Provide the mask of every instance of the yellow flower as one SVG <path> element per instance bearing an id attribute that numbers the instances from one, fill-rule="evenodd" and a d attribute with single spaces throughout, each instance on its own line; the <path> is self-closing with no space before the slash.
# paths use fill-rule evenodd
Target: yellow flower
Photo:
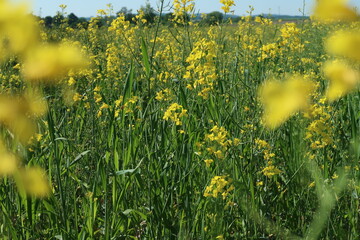
<path id="1" fill-rule="evenodd" d="M 220 3 L 224 5 L 221 7 L 224 12 L 226 13 L 230 12 L 230 7 L 235 5 L 234 1 L 232 0 L 220 0 Z"/>
<path id="2" fill-rule="evenodd" d="M 78 48 L 74 46 L 64 44 L 59 46 L 53 45 L 43 45 L 32 49 L 27 56 L 24 65 L 23 73 L 27 80 L 34 82 L 55 83 L 59 82 L 59 78 L 63 77 L 72 69 L 81 68 L 87 66 L 87 61 Z"/>
<path id="3" fill-rule="evenodd" d="M 18 162 L 15 156 L 14 155 L 2 150 L 0 153 L 0 176 L 6 176 L 14 173 L 17 169 Z"/>
<path id="4" fill-rule="evenodd" d="M 262 181 L 257 181 L 256 184 L 256 186 L 263 186 L 264 184 L 264 182 Z"/>
<path id="5" fill-rule="evenodd" d="M 50 186 L 46 175 L 43 169 L 42 169 L 38 167 L 31 167 L 24 170 L 23 170 L 21 178 L 24 189 L 28 194 L 35 197 L 42 198 L 48 196 L 50 193 Z"/>
<path id="6" fill-rule="evenodd" d="M 360 41 L 360 31 L 347 31 L 341 30 L 336 32 L 326 40 L 325 45 L 327 51 L 331 54 L 348 58 L 351 60 L 356 61 L 360 61 L 360 47 L 359 49 Z"/>
<path id="7" fill-rule="evenodd" d="M 75 92 L 75 94 L 73 96 L 73 101 L 76 102 L 81 100 L 82 99 L 82 95 L 78 94 L 80 93 Z"/>
<path id="8" fill-rule="evenodd" d="M 232 179 L 227 176 L 216 176 L 212 178 L 209 186 L 207 186 L 204 193 L 204 197 L 212 197 L 217 198 L 219 194 L 221 194 L 223 199 L 225 199 L 230 192 L 234 190 L 234 186 L 230 183 L 232 183 Z"/>
<path id="9" fill-rule="evenodd" d="M 309 107 L 311 93 L 315 90 L 315 86 L 314 82 L 302 78 L 301 76 L 293 75 L 288 78 L 285 82 L 280 82 L 275 80 L 267 81 L 260 87 L 259 92 L 259 97 L 261 102 L 264 106 L 264 110 L 263 119 L 265 126 L 271 129 L 277 128 L 279 126 L 299 110 L 303 110 Z"/>
<path id="10" fill-rule="evenodd" d="M 182 125 L 182 121 L 179 119 L 182 117 L 187 116 L 187 110 L 185 109 L 180 105 L 176 103 L 172 103 L 165 112 L 163 118 L 164 120 L 168 121 L 169 119 L 173 121 L 177 125 Z"/>
<path id="11" fill-rule="evenodd" d="M 46 101 L 38 89 L 31 89 L 26 91 L 25 96 L 26 104 L 28 108 L 28 112 L 32 115 L 30 116 L 38 117 L 43 116 L 47 113 L 48 109 L 47 103 Z"/>
<path id="12" fill-rule="evenodd" d="M 262 169 L 262 173 L 267 177 L 271 178 L 272 176 L 277 175 L 283 172 L 274 166 L 272 165 L 270 165 Z"/>
<path id="13" fill-rule="evenodd" d="M 214 161 L 213 159 L 208 159 L 204 160 L 204 161 L 206 165 L 206 167 L 210 167 L 211 163 L 215 162 Z"/>
<path id="14" fill-rule="evenodd" d="M 326 94 L 327 99 L 331 102 L 345 95 L 351 91 L 355 89 L 359 81 L 359 73 L 351 68 L 343 61 L 335 60 L 336 61 L 327 62 L 324 66 L 324 70 L 325 76 L 329 79 L 330 83 L 328 88 Z"/>
<path id="15" fill-rule="evenodd" d="M 23 143 L 26 143 L 35 132 L 36 126 L 34 122 L 28 116 L 38 116 L 43 113 L 42 102 L 38 107 L 38 104 L 32 100 L 28 101 L 29 100 L 23 98 L 11 97 L 4 95 L 0 95 L 0 123 L 7 127 L 14 136 Z"/>
<path id="16" fill-rule="evenodd" d="M 358 16 L 355 10 L 350 8 L 347 4 L 348 0 L 318 0 L 316 6 L 314 10 L 313 18 L 317 20 L 326 22 L 343 21 L 354 21 L 358 19 Z"/>
<path id="17" fill-rule="evenodd" d="M 28 8 L 26 4 L 16 6 L 8 1 L 0 1 L 0 48 L 7 47 L 5 48 L 10 48 L 11 51 L 15 53 L 23 53 L 35 45 L 38 41 L 38 30 L 37 26 L 36 21 L 32 16 L 28 14 Z M 6 42 L 6 46 L 2 45 Z M 1 59 L 4 56 L 0 56 Z M 2 41 L 6 39 L 7 41 Z"/>

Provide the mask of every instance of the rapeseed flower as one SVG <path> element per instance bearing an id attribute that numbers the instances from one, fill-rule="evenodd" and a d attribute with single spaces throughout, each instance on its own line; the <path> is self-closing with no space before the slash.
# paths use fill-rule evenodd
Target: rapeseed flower
<path id="1" fill-rule="evenodd" d="M 348 30 L 341 30 L 334 33 L 327 39 L 325 43 L 325 47 L 328 53 L 329 53 L 336 56 L 348 58 L 349 60 L 356 61 L 360 62 L 360 47 L 359 49 L 360 41 L 360 31 Z"/>
<path id="2" fill-rule="evenodd" d="M 11 51 L 11 53 L 22 54 L 37 44 L 39 39 L 39 31 L 36 22 L 35 18 L 28 14 L 28 7 L 26 4 L 16 5 L 13 4 L 8 1 L 0 1 L 0 39 L 1 41 L 0 48 L 5 48 L 2 44 L 6 43 L 6 48 Z"/>
<path id="3" fill-rule="evenodd" d="M 79 48 L 67 44 L 63 44 L 59 46 L 55 45 L 42 45 L 32 49 L 28 54 L 25 61 L 24 66 L 23 73 L 26 79 L 32 82 L 55 83 L 59 82 L 60 78 L 65 76 L 71 69 L 76 68 L 81 68 L 87 66 L 87 61 Z"/>
<path id="4" fill-rule="evenodd" d="M 264 106 L 263 122 L 265 126 L 271 129 L 274 129 L 278 127 L 284 122 L 298 111 L 307 109 L 309 106 L 311 94 L 315 89 L 315 85 L 313 81 L 308 80 L 296 75 L 288 77 L 286 81 L 282 82 L 275 80 L 266 81 L 259 89 L 259 97 L 261 102 Z"/>
<path id="5" fill-rule="evenodd" d="M 7 176 L 12 174 L 16 172 L 18 167 L 18 161 L 15 155 L 11 154 L 4 150 L 1 150 L 0 153 L 0 176 Z"/>
<path id="6" fill-rule="evenodd" d="M 340 98 L 350 92 L 356 88 L 359 82 L 360 78 L 359 72 L 351 68 L 346 62 L 338 60 L 333 60 L 335 61 L 326 62 L 323 69 L 326 77 L 330 80 L 329 86 L 326 92 L 326 98 L 331 102 Z"/>
<path id="7" fill-rule="evenodd" d="M 346 21 L 354 21 L 358 19 L 358 15 L 357 15 L 356 11 L 349 6 L 348 5 L 347 6 L 348 0 L 318 0 L 316 5 L 314 9 L 313 18 L 317 20 L 325 22 Z"/>
<path id="8" fill-rule="evenodd" d="M 220 3 L 224 5 L 220 8 L 226 13 L 230 12 L 230 7 L 234 6 L 235 4 L 234 0 L 220 0 Z"/>
<path id="9" fill-rule="evenodd" d="M 172 103 L 165 112 L 163 118 L 165 120 L 172 120 L 177 125 L 182 125 L 182 120 L 181 122 L 180 118 L 187 116 L 187 110 L 185 109 L 180 105 L 176 103 Z"/>
<path id="10" fill-rule="evenodd" d="M 24 188 L 25 191 L 31 196 L 39 198 L 43 198 L 48 196 L 50 194 L 51 190 L 45 171 L 41 168 L 37 167 L 31 167 L 22 170 L 21 178 L 22 182 L 21 183 Z"/>
<path id="11" fill-rule="evenodd" d="M 216 176 L 212 178 L 209 186 L 207 186 L 204 193 L 204 197 L 212 197 L 217 198 L 219 194 L 220 196 L 221 194 L 223 200 L 224 199 L 228 196 L 228 194 L 236 188 L 233 187 L 235 186 L 230 183 L 232 183 L 232 179 L 227 176 Z"/>

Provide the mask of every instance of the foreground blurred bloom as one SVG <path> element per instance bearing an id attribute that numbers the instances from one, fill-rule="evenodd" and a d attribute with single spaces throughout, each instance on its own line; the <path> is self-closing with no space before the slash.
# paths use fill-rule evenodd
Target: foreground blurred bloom
<path id="1" fill-rule="evenodd" d="M 299 76 L 295 75 L 290 77 L 284 82 L 277 81 L 275 80 L 271 80 L 266 82 L 260 87 L 259 92 L 259 97 L 261 102 L 264 106 L 264 110 L 263 119 L 265 126 L 271 129 L 277 128 L 279 126 L 299 110 L 303 110 L 309 107 L 311 93 L 315 90 L 315 86 L 314 82 L 304 79 Z"/>
<path id="2" fill-rule="evenodd" d="M 0 95 L 0 124 L 8 129 L 15 139 L 19 140 L 25 145 L 34 134 L 35 134 L 36 130 L 35 118 L 42 116 L 47 112 L 47 105 L 43 97 L 38 90 L 33 89 L 31 90 L 27 90 L 24 96 L 16 96 Z"/>
<path id="3" fill-rule="evenodd" d="M 326 50 L 331 54 L 348 58 L 352 60 L 359 61 L 360 61 L 360 31 L 347 31 L 341 30 L 336 32 L 331 36 L 329 37 L 325 43 Z"/>
<path id="4" fill-rule="evenodd" d="M 42 198 L 48 196 L 50 193 L 50 186 L 46 175 L 44 170 L 38 167 L 31 167 L 29 168 L 24 170 L 21 177 L 23 186 L 25 191 L 30 195 L 35 197 Z"/>
<path id="5" fill-rule="evenodd" d="M 330 80 L 329 86 L 326 93 L 326 97 L 330 102 L 336 100 L 350 92 L 355 89 L 359 81 L 359 72 L 350 68 L 344 61 L 334 60 L 336 61 L 327 62 L 324 66 L 324 70 L 325 76 Z"/>
<path id="6" fill-rule="evenodd" d="M 6 127 L 12 133 L 13 137 L 19 140 L 23 143 L 26 143 L 35 132 L 36 128 L 34 121 L 28 117 L 31 113 L 29 110 L 26 100 L 17 97 L 2 95 L 0 95 L 0 124 Z"/>
<path id="7" fill-rule="evenodd" d="M 0 44 L 0 48 L 5 48 L 15 53 L 22 53 L 37 43 L 38 39 L 38 29 L 36 23 L 35 18 L 28 14 L 28 7 L 24 4 L 16 6 L 8 1 L 0 0 L 0 38 L 1 42 Z M 0 56 L 1 59 L 4 56 Z"/>
<path id="8" fill-rule="evenodd" d="M 7 176 L 13 174 L 17 169 L 17 163 L 18 163 L 17 159 L 14 155 L 2 150 L 0 152 L 0 176 Z"/>
<path id="9" fill-rule="evenodd" d="M 343 21 L 353 21 L 358 19 L 358 15 L 357 15 L 356 11 L 347 6 L 348 0 L 318 0 L 317 3 L 316 8 L 315 6 L 313 17 L 317 20 L 326 22 Z"/>
<path id="10" fill-rule="evenodd" d="M 46 45 L 35 48 L 31 51 L 29 53 L 24 64 L 23 72 L 27 80 L 34 82 L 55 83 L 59 82 L 59 78 L 63 77 L 72 69 L 81 68 L 87 66 L 87 61 L 82 54 L 80 49 L 74 46 L 64 44 L 59 46 L 51 45 Z"/>
<path id="11" fill-rule="evenodd" d="M 29 89 L 25 92 L 24 97 L 25 103 L 28 110 L 28 114 L 33 117 L 40 117 L 46 114 L 48 110 L 47 102 L 46 101 L 44 97 L 40 92 L 38 89 Z"/>

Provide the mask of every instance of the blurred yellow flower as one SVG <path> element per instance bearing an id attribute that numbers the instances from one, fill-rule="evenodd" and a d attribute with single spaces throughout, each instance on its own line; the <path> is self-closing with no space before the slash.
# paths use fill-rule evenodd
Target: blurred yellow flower
<path id="1" fill-rule="evenodd" d="M 345 30 L 341 30 L 336 32 L 326 40 L 325 45 L 327 51 L 331 54 L 348 58 L 351 60 L 360 61 L 360 31 Z"/>
<path id="2" fill-rule="evenodd" d="M 259 98 L 264 107 L 263 121 L 265 126 L 271 129 L 275 129 L 279 126 L 299 110 L 303 110 L 309 107 L 311 93 L 315 90 L 315 83 L 309 80 L 307 80 L 297 75 L 289 76 L 285 82 L 282 82 L 275 80 L 266 81 L 259 89 Z"/>
<path id="3" fill-rule="evenodd" d="M 359 72 L 351 68 L 348 64 L 343 61 L 337 60 L 333 60 L 335 61 L 326 62 L 323 69 L 326 77 L 330 80 L 329 86 L 326 92 L 326 98 L 331 102 L 338 99 L 351 91 L 355 89 L 359 81 Z"/>
<path id="4" fill-rule="evenodd" d="M 79 68 L 86 67 L 87 61 L 81 52 L 79 48 L 69 45 L 63 44 L 59 46 L 53 45 L 45 45 L 32 49 L 27 56 L 24 65 L 23 73 L 27 80 L 34 82 L 55 83 L 59 82 L 59 78 L 64 77 L 71 69 L 75 69 Z"/>
<path id="5" fill-rule="evenodd" d="M 14 155 L 2 150 L 1 149 L 0 156 L 0 176 L 5 176 L 13 174 L 17 169 L 17 165 L 18 163 L 17 159 Z"/>
<path id="6" fill-rule="evenodd" d="M 29 116 L 35 114 L 32 112 L 34 110 L 26 99 L 22 98 L 8 96 L 4 95 L 0 95 L 0 123 L 7 127 L 10 131 L 12 133 L 13 137 L 19 140 L 23 143 L 27 143 L 28 141 L 35 132 L 36 126 L 32 119 L 29 118 Z"/>
<path id="7" fill-rule="evenodd" d="M 22 183 L 25 191 L 30 195 L 36 197 L 41 198 L 45 197 L 49 195 L 51 189 L 46 175 L 44 170 L 42 168 L 38 167 L 29 167 L 31 168 L 24 169 L 21 175 Z"/>
<path id="8" fill-rule="evenodd" d="M 349 0 L 318 0 L 314 10 L 313 18 L 317 20 L 325 22 L 344 21 L 354 21 L 358 19 L 359 18 L 355 10 L 351 8 L 351 7 L 347 5 L 348 1 Z"/>
<path id="9" fill-rule="evenodd" d="M 23 53 L 33 46 L 38 42 L 39 38 L 39 33 L 37 25 L 35 18 L 28 13 L 28 8 L 26 4 L 16 5 L 7 1 L 0 1 L 0 48 L 5 48 L 5 50 L 9 50 L 15 53 Z M 0 56 L 1 59 L 4 56 Z"/>
<path id="10" fill-rule="evenodd" d="M 47 103 L 44 97 L 45 96 L 42 96 L 39 90 L 35 89 L 28 89 L 25 93 L 25 99 L 28 110 L 28 112 L 31 116 L 38 117 L 43 116 L 47 113 L 48 109 Z"/>

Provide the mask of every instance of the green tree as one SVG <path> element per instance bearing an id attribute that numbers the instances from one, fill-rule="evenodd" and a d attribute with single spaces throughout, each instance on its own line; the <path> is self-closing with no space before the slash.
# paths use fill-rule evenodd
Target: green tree
<path id="1" fill-rule="evenodd" d="M 76 27 L 79 22 L 79 18 L 73 13 L 70 13 L 68 16 L 68 24 L 72 27 Z"/>
<path id="2" fill-rule="evenodd" d="M 223 20 L 224 14 L 218 11 L 214 11 L 210 13 L 209 13 L 204 20 L 205 22 L 206 23 L 210 25 L 214 25 L 219 23 Z"/>
<path id="3" fill-rule="evenodd" d="M 144 12 L 144 19 L 146 19 L 148 23 L 153 23 L 155 22 L 155 18 L 157 15 L 154 9 L 154 7 L 153 9 L 148 1 L 145 6 L 141 6 L 140 10 Z"/>

